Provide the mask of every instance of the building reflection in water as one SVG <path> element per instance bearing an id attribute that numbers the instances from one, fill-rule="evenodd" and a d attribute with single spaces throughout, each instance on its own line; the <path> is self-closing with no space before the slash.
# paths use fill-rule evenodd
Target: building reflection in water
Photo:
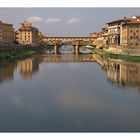
<path id="1" fill-rule="evenodd" d="M 39 71 L 39 67 L 40 59 L 36 58 L 38 57 L 32 57 L 34 58 L 29 58 L 18 62 L 18 65 L 20 73 L 25 81 L 26 80 L 28 80 L 31 76 L 32 78 L 32 75 Z"/>
<path id="2" fill-rule="evenodd" d="M 129 86 L 133 86 L 138 87 L 140 88 L 140 64 L 138 63 L 133 63 L 124 61 L 118 62 L 115 61 L 114 63 L 113 61 L 109 63 L 109 69 L 107 73 L 108 74 L 108 78 L 111 80 L 113 80 L 120 84 L 125 86 L 125 85 Z"/>
<path id="3" fill-rule="evenodd" d="M 39 65 L 43 62 L 47 63 L 48 62 L 92 62 L 97 61 L 95 62 L 99 63 L 103 70 L 105 70 L 107 75 L 108 80 L 113 83 L 118 85 L 125 86 L 130 86 L 135 88 L 140 89 L 140 63 L 133 62 L 117 59 L 110 59 L 102 57 L 96 54 L 89 55 L 73 55 L 69 54 L 71 55 L 44 55 L 34 56 L 34 57 L 19 61 L 17 64 L 18 64 L 20 74 L 21 74 L 24 80 L 27 80 L 32 77 L 32 75 L 38 72 L 39 70 Z M 0 83 L 2 83 L 5 81 L 13 80 L 14 78 L 14 71 L 16 67 L 16 63 L 12 63 L 5 66 L 0 67 Z"/>
<path id="4" fill-rule="evenodd" d="M 57 55 L 51 54 L 49 55 L 41 55 L 30 58 L 23 60 L 19 61 L 18 64 L 19 69 L 20 73 L 22 76 L 24 80 L 28 80 L 28 79 L 33 76 L 32 75 L 39 71 L 39 65 L 43 62 L 90 62 L 95 61 L 92 56 L 93 55 L 70 55 L 72 54 L 68 55 Z"/>
<path id="5" fill-rule="evenodd" d="M 16 64 L 14 63 L 11 64 L 2 66 L 1 68 L 0 66 L 0 83 L 6 82 L 7 81 L 15 79 L 14 78 L 14 71 L 16 67 Z"/>
<path id="6" fill-rule="evenodd" d="M 96 60 L 104 69 L 105 71 L 106 69 L 108 80 L 110 81 L 117 84 L 118 85 L 125 86 L 129 86 L 140 89 L 140 63 L 132 62 L 124 60 L 116 59 L 107 59 L 102 57 L 98 55 L 96 55 Z M 95 55 L 94 56 L 95 58 Z"/>

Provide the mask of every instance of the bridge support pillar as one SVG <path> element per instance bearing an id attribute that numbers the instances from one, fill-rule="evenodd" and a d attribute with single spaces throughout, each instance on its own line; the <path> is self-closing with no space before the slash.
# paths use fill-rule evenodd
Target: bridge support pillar
<path id="1" fill-rule="evenodd" d="M 75 51 L 75 46 L 73 44 L 72 49 L 72 53 L 75 54 L 76 50 Z"/>
<path id="2" fill-rule="evenodd" d="M 54 47 L 54 53 L 57 54 L 59 53 L 58 46 L 56 44 Z"/>
<path id="3" fill-rule="evenodd" d="M 76 48 L 76 54 L 79 54 L 79 45 L 76 45 L 75 50 Z"/>

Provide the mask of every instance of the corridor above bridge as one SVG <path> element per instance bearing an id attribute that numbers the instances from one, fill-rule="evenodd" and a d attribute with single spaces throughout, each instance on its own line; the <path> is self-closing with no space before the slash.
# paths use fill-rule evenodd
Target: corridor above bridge
<path id="1" fill-rule="evenodd" d="M 44 39 L 45 43 L 47 41 L 92 41 L 96 40 L 92 37 L 45 37 Z"/>

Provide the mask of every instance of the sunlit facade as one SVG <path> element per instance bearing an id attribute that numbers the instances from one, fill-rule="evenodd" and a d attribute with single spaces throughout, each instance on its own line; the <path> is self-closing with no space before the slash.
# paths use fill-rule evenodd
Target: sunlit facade
<path id="1" fill-rule="evenodd" d="M 17 38 L 16 36 L 16 39 L 19 44 L 26 45 L 37 45 L 38 43 L 38 38 L 39 30 L 35 27 L 32 26 L 32 24 L 26 21 L 25 20 L 22 24 L 21 22 L 21 25 L 17 33 L 16 34 Z"/>
<path id="2" fill-rule="evenodd" d="M 123 27 L 122 32 L 122 45 L 124 46 L 128 46 L 132 48 L 132 47 L 136 47 L 140 46 L 140 23 L 127 23 L 122 26 Z"/>
<path id="3" fill-rule="evenodd" d="M 109 46 L 113 46 L 117 47 L 118 46 L 135 47 L 140 46 L 140 39 L 139 41 L 140 35 L 140 16 L 134 16 L 131 18 L 124 17 L 123 19 L 121 19 L 109 22 L 108 24 L 107 22 L 108 26 L 108 38 Z"/>

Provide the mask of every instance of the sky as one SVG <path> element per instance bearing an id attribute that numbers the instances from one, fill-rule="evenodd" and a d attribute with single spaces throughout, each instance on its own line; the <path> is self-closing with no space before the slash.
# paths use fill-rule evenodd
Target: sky
<path id="1" fill-rule="evenodd" d="M 14 28 L 18 29 L 21 23 L 26 20 L 31 22 L 33 26 L 35 26 L 43 33 L 47 36 L 87 36 L 92 32 L 100 32 L 103 27 L 107 26 L 106 23 L 113 20 L 119 19 L 125 17 L 131 17 L 134 15 L 140 15 L 140 8 L 0 8 L 0 20 L 4 21 L 5 22 L 10 23 L 14 25 Z"/>

